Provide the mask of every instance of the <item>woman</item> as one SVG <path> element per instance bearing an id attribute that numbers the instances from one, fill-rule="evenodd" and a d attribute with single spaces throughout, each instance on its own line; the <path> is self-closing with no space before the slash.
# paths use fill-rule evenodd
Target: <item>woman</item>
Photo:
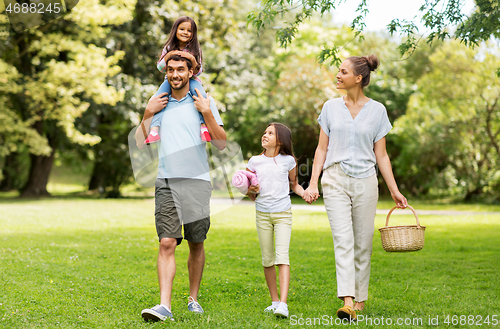
<path id="1" fill-rule="evenodd" d="M 370 83 L 370 73 L 378 67 L 379 61 L 375 55 L 359 57 L 349 57 L 341 64 L 337 77 L 337 89 L 345 89 L 348 95 L 325 102 L 318 120 L 321 127 L 318 146 L 315 153 L 313 168 L 310 184 L 304 195 L 305 200 L 311 203 L 319 197 L 318 186 L 319 176 L 323 168 L 322 184 L 324 201 L 333 236 L 336 265 L 338 298 L 344 301 L 344 306 L 337 311 L 337 316 L 343 319 L 356 320 L 356 311 L 364 310 L 364 301 L 367 300 L 375 216 L 378 197 L 378 183 L 375 165 L 377 164 L 396 204 L 400 208 L 408 207 L 407 200 L 399 191 L 393 175 L 390 160 L 387 154 L 385 136 L 392 128 L 384 105 L 364 95 L 363 89 Z"/>

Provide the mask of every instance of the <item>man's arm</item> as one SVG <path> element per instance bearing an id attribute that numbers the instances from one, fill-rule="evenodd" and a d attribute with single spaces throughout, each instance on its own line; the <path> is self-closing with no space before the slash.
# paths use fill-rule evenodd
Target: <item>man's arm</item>
<path id="1" fill-rule="evenodd" d="M 194 101 L 195 100 L 194 104 L 196 108 L 203 116 L 207 127 L 211 136 L 212 140 L 212 144 L 218 148 L 219 150 L 223 150 L 226 146 L 226 142 L 227 138 L 224 128 L 218 124 L 214 117 L 210 107 L 210 100 L 208 92 L 206 99 L 201 95 L 197 89 L 198 96 L 193 96 Z"/>
<path id="2" fill-rule="evenodd" d="M 143 118 L 135 133 L 136 143 L 137 147 L 140 149 L 144 148 L 145 145 L 144 142 L 148 135 L 149 134 L 150 126 L 154 114 L 160 111 L 167 105 L 168 101 L 168 97 L 162 98 L 164 96 L 168 95 L 168 93 L 163 93 L 156 96 L 154 96 L 150 99 L 146 108 L 144 114 Z"/>

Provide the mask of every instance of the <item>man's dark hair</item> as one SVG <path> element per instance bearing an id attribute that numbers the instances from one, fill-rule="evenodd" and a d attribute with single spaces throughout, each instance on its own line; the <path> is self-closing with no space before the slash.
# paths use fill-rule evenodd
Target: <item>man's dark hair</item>
<path id="1" fill-rule="evenodd" d="M 166 62 L 167 68 L 168 66 L 168 62 L 172 60 L 177 61 L 183 61 L 187 63 L 188 70 L 191 70 L 192 68 L 192 64 L 191 60 L 188 59 L 179 55 L 173 55 L 173 56 L 169 58 Z"/>

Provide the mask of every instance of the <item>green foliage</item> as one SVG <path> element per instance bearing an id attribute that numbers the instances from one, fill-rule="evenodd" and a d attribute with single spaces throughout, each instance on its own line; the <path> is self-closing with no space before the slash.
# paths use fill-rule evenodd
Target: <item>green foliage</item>
<path id="1" fill-rule="evenodd" d="M 499 182 L 498 171 L 500 156 L 500 110 L 499 106 L 500 94 L 500 79 L 494 73 L 494 69 L 500 65 L 500 58 L 484 48 L 480 52 L 461 46 L 458 42 L 446 43 L 431 56 L 431 71 L 422 76 L 417 83 L 419 92 L 412 97 L 407 114 L 397 120 L 395 134 L 400 137 L 401 156 L 394 162 L 397 171 L 416 194 L 432 192 L 437 193 L 446 190 L 462 195 L 467 200 L 482 193 L 497 189 Z"/>
<path id="2" fill-rule="evenodd" d="M 476 0 L 477 10 L 464 22 L 460 25 L 458 27 L 455 34 L 465 45 L 472 46 L 476 46 L 482 41 L 486 41 L 492 38 L 499 38 L 500 36 L 499 24 L 500 20 L 500 3 L 496 0 Z"/>
<path id="3" fill-rule="evenodd" d="M 235 0 L 183 1 L 120 0 L 111 2 L 84 1 L 68 15 L 38 29 L 19 34 L 9 28 L 4 15 L 0 15 L 0 54 L 0 128 L 0 181 L 0 189 L 20 189 L 31 177 L 42 176 L 28 170 L 33 159 L 49 159 L 57 152 L 56 161 L 73 165 L 80 159 L 92 163 L 93 172 L 89 180 L 89 188 L 97 189 L 107 196 L 120 196 L 120 190 L 132 177 L 128 154 L 127 135 L 138 123 L 148 100 L 165 77 L 156 70 L 156 59 L 169 34 L 174 20 L 180 15 L 190 15 L 198 24 L 204 68 L 201 78 L 204 86 L 218 102 L 229 138 L 241 145 L 245 158 L 261 152 L 260 136 L 269 123 L 276 121 L 290 125 L 301 172 L 300 182 L 308 180 L 319 129 L 316 119 L 325 101 L 340 95 L 334 87 L 337 63 L 351 55 L 376 54 L 383 64 L 373 75 L 365 94 L 385 104 L 396 131 L 387 138 L 387 150 L 394 164 L 396 178 L 403 191 L 417 195 L 454 194 L 469 198 L 478 193 L 500 195 L 500 177 L 495 170 L 498 166 L 498 107 L 494 95 L 500 72 L 494 54 L 498 49 L 492 46 L 469 53 L 441 39 L 450 37 L 445 27 L 476 20 L 474 27 L 485 21 L 485 29 L 476 33 L 494 33 L 497 4 L 490 1 L 478 2 L 478 11 L 468 18 L 460 15 L 458 1 L 450 1 L 443 7 L 437 1 L 427 1 L 421 9 L 427 12 L 427 24 L 436 26 L 431 45 L 424 43 L 418 47 L 415 22 L 395 20 L 387 28 L 391 34 L 404 34 L 405 38 L 399 46 L 384 36 L 363 32 L 367 1 L 360 1 L 357 17 L 350 28 L 329 26 L 329 14 L 341 1 L 263 1 L 258 9 L 247 15 L 248 8 L 255 4 Z M 273 42 L 275 31 L 269 27 L 277 28 L 281 49 Z M 408 57 L 402 60 L 395 50 L 398 46 Z M 441 47 L 458 51 L 448 55 Z M 44 166 L 47 177 L 51 166 Z"/>
<path id="4" fill-rule="evenodd" d="M 50 149 L 46 140 L 41 136 L 35 130 L 31 129 L 29 122 L 24 122 L 18 113 L 12 109 L 15 101 L 7 95 L 12 94 L 17 94 L 21 92 L 23 88 L 17 83 L 21 80 L 21 76 L 15 67 L 11 66 L 0 58 L 0 106 L 2 110 L 0 113 L 0 120 L 2 123 L 0 126 L 0 158 L 6 157 L 12 152 L 17 152 L 20 144 L 26 145 L 31 153 L 41 155 L 46 155 L 50 153 Z"/>
<path id="5" fill-rule="evenodd" d="M 429 34 L 426 38 L 428 43 L 438 40 L 442 41 L 451 38 L 457 39 L 469 46 L 473 46 L 492 38 L 499 38 L 500 16 L 500 7 L 497 0 L 476 0 L 476 11 L 469 18 L 461 12 L 464 3 L 459 0 L 426 0 L 419 10 L 423 14 L 422 21 Z M 276 32 L 276 37 L 280 46 L 288 46 L 299 32 L 298 27 L 318 12 L 321 16 L 335 10 L 336 6 L 342 3 L 342 0 L 326 0 L 294 1 L 261 0 L 259 10 L 250 12 L 247 17 L 248 23 L 254 25 L 258 30 L 272 27 L 277 17 L 284 18 L 289 13 L 296 13 L 294 19 L 285 26 L 279 26 Z M 402 20 L 394 18 L 387 27 L 387 31 L 392 35 L 396 33 L 405 37 L 401 44 L 397 46 L 402 56 L 413 53 L 418 46 L 420 39 L 418 30 L 414 21 Z M 365 27 L 364 18 L 368 14 L 367 0 L 361 0 L 356 10 L 357 15 L 351 23 L 351 28 L 355 33 L 356 38 L 362 38 Z M 319 59 L 321 63 L 327 58 L 332 58 L 332 65 L 339 65 L 340 61 L 336 56 L 338 44 L 327 49 L 322 50 L 319 54 Z M 450 34 L 450 28 L 456 27 L 456 34 Z"/>
<path id="6" fill-rule="evenodd" d="M 133 2 L 126 0 L 109 2 L 83 1 L 67 15 L 39 27 L 22 32 L 9 31 L 9 38 L 1 44 L 0 75 L 6 74 L 11 83 L 9 88 L 4 88 L 1 80 L 0 102 L 4 110 L 2 114 L 10 125 L 7 129 L 0 128 L 0 140 L 6 140 L 0 147 L 0 156 L 4 157 L 17 150 L 16 144 L 26 145 L 25 151 L 31 154 L 32 163 L 25 192 L 32 195 L 46 194 L 46 183 L 52 164 L 54 152 L 63 144 L 68 143 L 79 145 L 94 145 L 100 141 L 100 136 L 80 132 L 75 126 L 75 120 L 88 110 L 91 105 L 98 106 L 103 104 L 114 105 L 123 98 L 124 92 L 108 85 L 108 78 L 116 75 L 121 70 L 117 64 L 125 53 L 119 51 L 109 54 L 106 48 L 95 46 L 96 41 L 105 37 L 111 26 L 121 24 L 131 18 Z"/>

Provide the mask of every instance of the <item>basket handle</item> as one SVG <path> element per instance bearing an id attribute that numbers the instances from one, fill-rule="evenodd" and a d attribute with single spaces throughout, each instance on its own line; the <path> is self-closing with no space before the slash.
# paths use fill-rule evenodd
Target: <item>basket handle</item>
<path id="1" fill-rule="evenodd" d="M 415 217 L 418 229 L 419 227 L 420 229 L 420 225 L 417 214 L 415 210 L 412 206 L 408 205 L 408 207 L 413 213 Z M 390 216 L 394 210 L 398 208 L 399 207 L 395 206 L 389 212 L 386 219 L 386 227 L 389 226 L 389 220 Z"/>

